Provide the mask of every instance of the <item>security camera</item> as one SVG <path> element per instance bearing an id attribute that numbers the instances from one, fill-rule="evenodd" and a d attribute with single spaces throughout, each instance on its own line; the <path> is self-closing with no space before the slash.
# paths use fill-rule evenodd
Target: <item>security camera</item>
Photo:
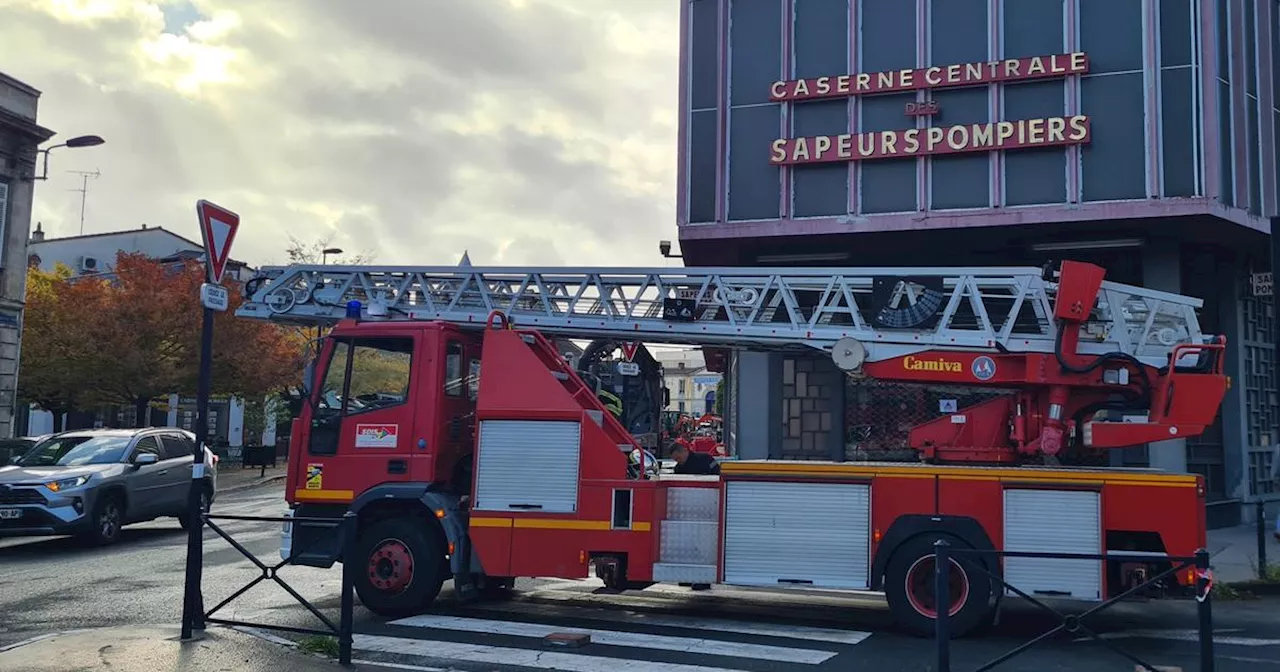
<path id="1" fill-rule="evenodd" d="M 668 240 L 661 240 L 659 243 L 659 249 L 661 254 L 665 257 L 669 256 L 672 248 L 672 243 Z"/>

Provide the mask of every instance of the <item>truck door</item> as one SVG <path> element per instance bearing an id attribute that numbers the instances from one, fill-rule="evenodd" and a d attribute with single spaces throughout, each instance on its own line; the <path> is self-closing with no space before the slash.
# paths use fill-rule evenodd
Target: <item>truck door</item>
<path id="1" fill-rule="evenodd" d="M 472 480 L 476 401 L 479 395 L 480 343 L 459 333 L 446 331 L 443 341 L 443 393 L 441 397 L 439 431 L 437 439 L 442 465 L 453 464 L 452 474 L 439 474 L 439 478 L 448 478 L 451 486 L 458 492 L 469 492 Z"/>
<path id="2" fill-rule="evenodd" d="M 419 340 L 417 335 L 334 337 L 329 359 L 311 401 L 313 405 L 305 466 L 295 493 L 300 501 L 346 502 L 380 483 L 410 480 L 410 459 L 415 441 L 415 400 L 412 391 L 418 376 L 415 360 Z"/>

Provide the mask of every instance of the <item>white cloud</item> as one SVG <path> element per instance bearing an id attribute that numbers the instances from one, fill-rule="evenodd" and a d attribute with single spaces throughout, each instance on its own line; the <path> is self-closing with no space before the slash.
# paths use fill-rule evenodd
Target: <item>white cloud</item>
<path id="1" fill-rule="evenodd" d="M 475 264 L 659 265 L 655 241 L 674 236 L 678 4 L 666 0 L 0 0 L 0 60 L 8 73 L 44 91 L 40 122 L 65 137 L 96 132 L 109 140 L 102 148 L 54 151 L 50 181 L 38 185 L 36 217 L 52 235 L 75 235 L 79 226 L 78 179 L 66 170 L 102 170 L 89 187 L 86 233 L 155 224 L 195 237 L 194 201 L 204 197 L 236 210 L 245 218 L 234 255 L 256 264 L 281 260 L 289 234 L 308 241 L 332 233 L 334 243 L 351 251 L 370 249 L 384 263 L 452 263 L 468 248 Z"/>

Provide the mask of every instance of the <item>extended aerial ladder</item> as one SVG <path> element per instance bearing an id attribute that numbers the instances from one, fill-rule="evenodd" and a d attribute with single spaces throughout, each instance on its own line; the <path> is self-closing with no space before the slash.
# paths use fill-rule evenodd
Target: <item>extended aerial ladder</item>
<path id="1" fill-rule="evenodd" d="M 247 285 L 238 316 L 295 325 L 333 324 L 348 317 L 370 320 L 437 320 L 482 329 L 493 312 L 503 313 L 514 325 L 563 338 L 600 338 L 765 350 L 814 349 L 829 353 L 839 367 L 853 375 L 926 384 L 980 385 L 1015 390 L 1013 394 L 950 414 L 911 430 L 910 441 L 925 459 L 1006 463 L 1042 456 L 1053 460 L 1073 447 L 1085 450 L 1122 447 L 1200 434 L 1215 418 L 1228 382 L 1222 374 L 1223 339 L 1202 334 L 1196 315 L 1200 299 L 1106 281 L 1101 267 L 1065 261 L 1059 271 L 1031 267 L 883 268 L 552 268 L 293 265 L 267 268 Z"/>

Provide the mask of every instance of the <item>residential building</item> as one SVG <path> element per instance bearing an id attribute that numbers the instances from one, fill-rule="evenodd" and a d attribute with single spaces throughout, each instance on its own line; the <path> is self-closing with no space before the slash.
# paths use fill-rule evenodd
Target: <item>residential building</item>
<path id="1" fill-rule="evenodd" d="M 669 390 L 669 401 L 665 410 L 682 412 L 697 415 L 714 412 L 717 389 L 723 375 L 708 370 L 701 351 L 696 349 L 681 349 L 675 350 L 655 349 L 650 352 L 663 367 L 664 386 Z"/>
<path id="2" fill-rule="evenodd" d="M 204 252 L 202 244 L 161 227 L 142 224 L 140 228 L 53 238 L 48 237 L 41 223 L 37 224 L 27 245 L 27 264 L 43 271 L 51 271 L 59 264 L 65 265 L 77 274 L 111 274 L 118 252 L 138 253 L 164 261 L 175 261 L 187 259 L 203 260 Z M 225 275 L 226 280 L 232 282 L 249 280 L 253 271 L 242 262 L 229 259 Z"/>
<path id="3" fill-rule="evenodd" d="M 39 91 L 0 72 L 0 437 L 12 437 L 15 432 L 14 418 L 17 411 L 18 362 L 20 355 L 22 318 L 26 286 L 25 266 L 27 241 L 32 213 L 38 146 L 53 136 L 54 132 L 37 124 Z"/>

